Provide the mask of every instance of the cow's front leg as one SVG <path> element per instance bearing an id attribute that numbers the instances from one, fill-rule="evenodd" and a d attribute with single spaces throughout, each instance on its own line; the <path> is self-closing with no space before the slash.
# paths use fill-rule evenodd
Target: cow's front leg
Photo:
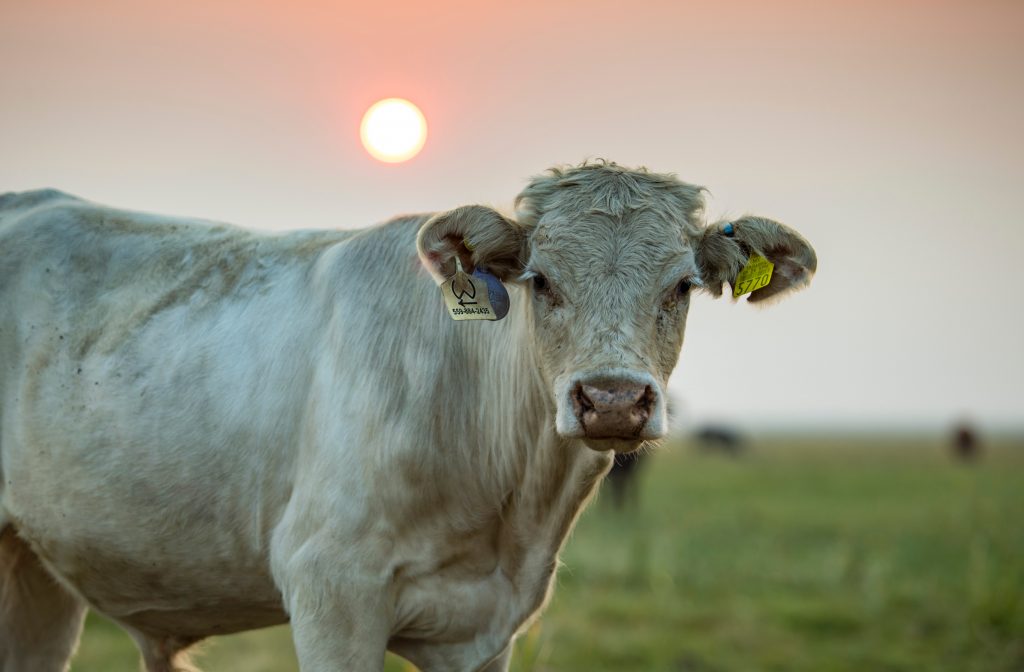
<path id="1" fill-rule="evenodd" d="M 346 585 L 326 587 L 319 591 L 315 586 L 296 590 L 288 601 L 294 642 L 300 670 L 304 672 L 380 672 L 383 668 L 390 625 L 389 612 L 386 608 L 383 592 L 379 586 Z"/>
<path id="2" fill-rule="evenodd" d="M 380 558 L 368 552 L 361 558 L 347 551 L 352 548 L 334 542 L 344 535 L 323 533 L 305 536 L 292 534 L 292 529 L 283 529 L 276 540 L 277 544 L 272 551 L 272 568 L 290 617 L 297 657 L 301 672 L 380 672 L 383 668 L 393 613 L 389 581 L 381 569 Z M 365 553 L 370 547 L 365 543 L 361 548 Z"/>

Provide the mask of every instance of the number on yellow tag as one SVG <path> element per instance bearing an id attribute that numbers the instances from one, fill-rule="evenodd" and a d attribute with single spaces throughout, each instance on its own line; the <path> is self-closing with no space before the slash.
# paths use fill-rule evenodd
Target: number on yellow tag
<path id="1" fill-rule="evenodd" d="M 744 267 L 737 276 L 733 284 L 733 297 L 736 298 L 767 286 L 771 280 L 774 264 L 760 255 L 752 254 Z"/>

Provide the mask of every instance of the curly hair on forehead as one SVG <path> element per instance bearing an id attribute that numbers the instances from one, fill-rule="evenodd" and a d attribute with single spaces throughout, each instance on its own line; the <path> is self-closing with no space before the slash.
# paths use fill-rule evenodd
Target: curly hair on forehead
<path id="1" fill-rule="evenodd" d="M 633 211 L 643 209 L 655 211 L 670 219 L 682 219 L 686 223 L 687 233 L 696 235 L 703 228 L 704 188 L 681 181 L 673 174 L 652 173 L 643 167 L 631 169 L 601 158 L 574 166 L 555 166 L 544 174 L 533 178 L 515 201 L 518 222 L 523 226 L 533 228 L 546 212 L 581 215 L 595 212 L 618 217 Z"/>

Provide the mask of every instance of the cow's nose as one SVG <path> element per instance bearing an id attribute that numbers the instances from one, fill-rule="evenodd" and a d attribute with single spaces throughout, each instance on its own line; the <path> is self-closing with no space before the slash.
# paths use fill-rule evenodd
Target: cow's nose
<path id="1" fill-rule="evenodd" d="M 656 395 L 651 386 L 631 380 L 615 379 L 592 379 L 577 383 L 572 393 L 574 410 L 587 438 L 596 439 L 625 439 L 638 437 L 649 419 Z"/>

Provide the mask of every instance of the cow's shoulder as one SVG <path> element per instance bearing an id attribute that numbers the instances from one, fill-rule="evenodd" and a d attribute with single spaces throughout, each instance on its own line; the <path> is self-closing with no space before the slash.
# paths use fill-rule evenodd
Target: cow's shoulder
<path id="1" fill-rule="evenodd" d="M 369 304 L 359 301 L 360 305 L 375 316 L 374 322 L 390 317 L 404 321 L 410 318 L 403 306 L 408 303 L 416 304 L 421 301 L 420 294 L 436 292 L 418 257 L 415 243 L 417 233 L 430 214 L 397 217 L 368 228 L 344 232 L 344 245 L 335 246 L 331 253 L 324 257 L 322 266 L 328 284 L 333 287 L 346 287 L 349 294 L 389 296 L 389 301 Z M 313 234 L 304 234 L 312 236 L 309 244 L 315 245 L 319 239 Z"/>

